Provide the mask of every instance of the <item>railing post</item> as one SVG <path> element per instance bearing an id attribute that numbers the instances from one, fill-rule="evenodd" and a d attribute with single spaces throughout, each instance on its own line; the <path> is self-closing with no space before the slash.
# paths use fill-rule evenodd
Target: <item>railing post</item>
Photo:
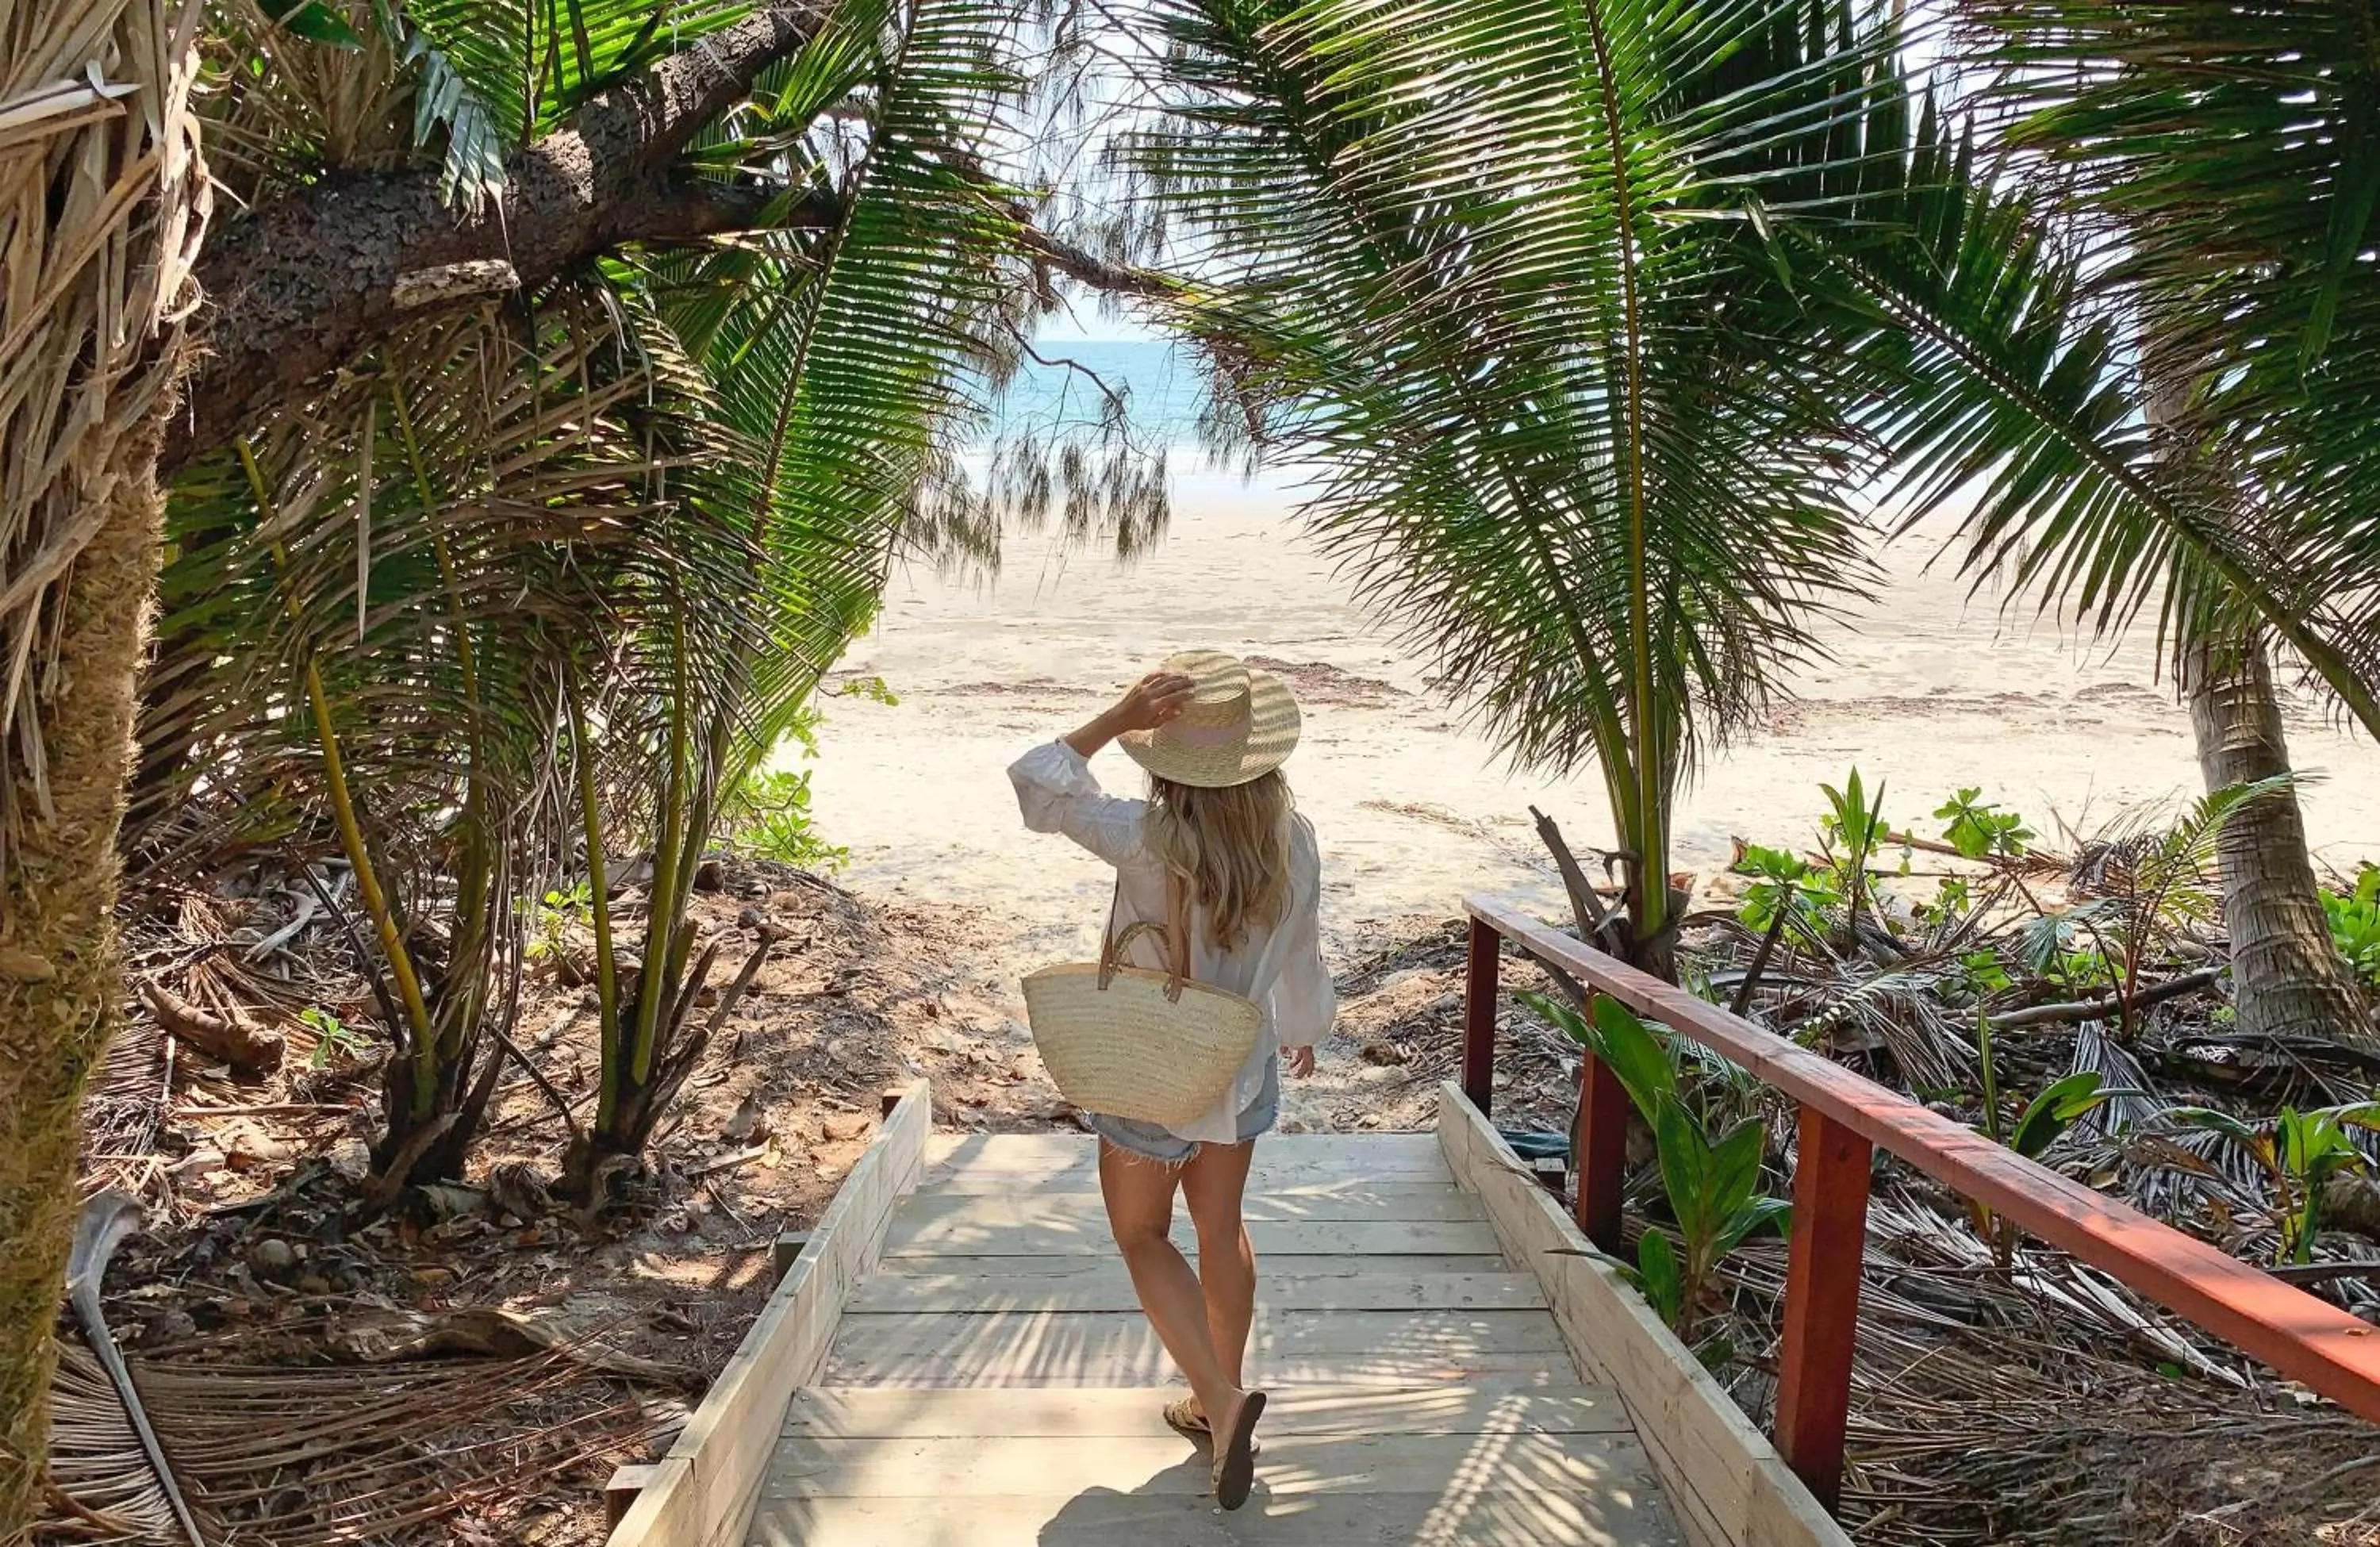
<path id="1" fill-rule="evenodd" d="M 1584 1234 L 1604 1251 L 1623 1256 L 1622 1188 L 1631 1097 L 1616 1074 L 1591 1052 L 1582 1049 L 1580 1103 L 1573 1158 L 1576 1189 L 1573 1217 Z M 1592 1017 L 1593 995 L 1589 993 L 1587 1014 Z"/>
<path id="2" fill-rule="evenodd" d="M 1491 1104 L 1500 936 L 1492 926 L 1474 917 L 1469 928 L 1462 1088 L 1482 1115 L 1489 1113 Z"/>
<path id="3" fill-rule="evenodd" d="M 1800 1113 L 1777 1408 L 1777 1443 L 1781 1455 L 1820 1504 L 1833 1513 L 1839 1504 L 1857 1322 L 1873 1146 L 1869 1140 L 1807 1105 Z"/>

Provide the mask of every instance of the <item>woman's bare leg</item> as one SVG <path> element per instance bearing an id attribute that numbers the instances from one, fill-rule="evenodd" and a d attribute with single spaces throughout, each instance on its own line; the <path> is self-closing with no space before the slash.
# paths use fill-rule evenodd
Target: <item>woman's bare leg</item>
<path id="1" fill-rule="evenodd" d="M 1209 1326 L 1207 1303 L 1198 1279 L 1170 1238 L 1173 1194 L 1180 1173 L 1160 1163 L 1135 1157 L 1102 1139 L 1099 1160 L 1101 1189 L 1114 1236 L 1124 1257 L 1140 1304 L 1165 1347 L 1190 1383 L 1196 1400 L 1220 1431 L 1235 1419 L 1245 1395 L 1235 1372 L 1222 1364 Z"/>
<path id="2" fill-rule="evenodd" d="M 1245 1386 L 1245 1356 L 1252 1324 L 1257 1269 L 1243 1218 L 1242 1200 L 1253 1154 L 1253 1141 L 1226 1146 L 1209 1144 L 1202 1147 L 1183 1170 L 1181 1189 L 1196 1227 L 1199 1250 L 1198 1278 L 1203 1293 L 1207 1322 L 1220 1365 L 1233 1386 Z"/>

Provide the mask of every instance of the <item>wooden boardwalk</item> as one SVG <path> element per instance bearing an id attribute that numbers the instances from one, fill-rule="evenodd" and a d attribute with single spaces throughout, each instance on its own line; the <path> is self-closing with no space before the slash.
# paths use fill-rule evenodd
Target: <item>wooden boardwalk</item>
<path id="1" fill-rule="evenodd" d="M 1098 1200 L 1092 1140 L 1084 1136 L 935 1136 L 922 1082 L 888 1102 L 885 1123 L 667 1456 L 614 1477 L 613 1547 L 1198 1547 L 1274 1542 L 1330 1547 L 1851 1547 L 1762 1435 L 1607 1263 L 1457 1089 L 1442 1090 L 1438 1133 L 1268 1138 L 1258 1145 L 1246 1211 L 1261 1269 L 1249 1378 L 1270 1393 L 1255 1492 L 1244 1510 L 1224 1514 L 1208 1497 L 1205 1455 L 1163 1426 L 1160 1405 L 1182 1388 L 1137 1309 Z"/>
<path id="2" fill-rule="evenodd" d="M 745 1537 L 749 1547 L 1186 1547 L 1204 1542 L 1295 1542 L 1306 1547 L 1402 1544 L 1653 1547 L 1680 1540 L 1628 1410 L 1614 1391 L 1581 1379 L 1536 1278 L 1511 1264 L 1478 1198 L 1459 1188 L 1435 1135 L 1277 1137 L 1260 1142 L 1246 1214 L 1263 1274 L 1249 1377 L 1271 1393 L 1256 1492 L 1244 1511 L 1225 1515 L 1206 1495 L 1205 1458 L 1160 1421 L 1172 1369 L 1136 1307 L 1099 1207 L 1091 1139 L 1041 1135 L 933 1138 L 919 1184 L 892 1212 L 880 1261 L 849 1297 L 817 1382 L 793 1395 Z"/>

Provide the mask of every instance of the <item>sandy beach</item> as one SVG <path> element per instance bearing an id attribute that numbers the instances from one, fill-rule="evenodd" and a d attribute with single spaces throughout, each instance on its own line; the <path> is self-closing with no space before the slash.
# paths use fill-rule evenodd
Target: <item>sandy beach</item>
<path id="1" fill-rule="evenodd" d="M 1388 919 L 1451 913 L 1464 892 L 1498 891 L 1553 901 L 1560 890 L 1527 816 L 1533 803 L 1557 817 L 1576 845 L 1609 842 L 1599 783 L 1509 770 L 1486 737 L 1428 686 L 1429 663 L 1366 615 L 1351 589 L 1296 533 L 1281 493 L 1219 476 L 1179 481 L 1173 524 L 1161 546 L 1126 568 L 1103 553 L 1057 553 L 1047 541 L 1013 541 L 995 580 L 956 583 L 922 569 L 895 575 L 879 627 L 849 652 L 837 677 L 880 676 L 900 700 L 890 707 L 856 697 L 829 700 L 813 790 L 821 829 L 852 853 L 846 882 L 868 895 L 982 905 L 1011 923 L 983 941 L 988 967 L 1021 965 L 1090 946 L 1106 882 L 1102 866 L 1067 846 L 1022 830 L 1002 769 L 1025 747 L 1071 729 L 1172 649 L 1206 644 L 1259 659 L 1294 684 L 1306 713 L 1305 737 L 1289 772 L 1326 850 L 1326 929 L 1342 947 Z M 1949 562 L 1927 570 L 1938 542 L 1920 532 L 1885 552 L 1890 587 L 1879 603 L 1826 632 L 1834 659 L 1799 676 L 1765 727 L 1704 767 L 1682 802 L 1676 864 L 1706 879 L 1728 864 L 1731 839 L 1806 843 L 1824 803 L 1818 788 L 1857 764 L 1896 824 L 1935 834 L 1934 809 L 1962 785 L 2024 813 L 2053 842 L 2058 819 L 2085 833 L 2143 803 L 2177 803 L 2201 791 L 2186 715 L 2160 674 L 2150 628 L 2114 652 L 2023 607 L 2004 615 L 1990 594 L 1973 599 Z M 2380 856 L 2380 748 L 2329 725 L 2312 700 L 2291 700 L 2289 733 L 2316 860 L 2344 871 Z M 1096 765 L 1111 789 L 1138 794 L 1138 769 L 1111 749 Z"/>

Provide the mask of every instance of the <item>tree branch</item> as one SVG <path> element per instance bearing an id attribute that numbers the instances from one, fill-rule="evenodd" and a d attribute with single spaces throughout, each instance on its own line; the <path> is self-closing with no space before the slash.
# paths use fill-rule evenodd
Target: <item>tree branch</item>
<path id="1" fill-rule="evenodd" d="M 2091 1001 L 2053 1003 L 2026 1007 L 1989 1017 L 1994 1031 L 2034 1025 L 2102 1018 L 2148 1008 L 2165 1001 L 2214 985 L 2220 978 L 2223 968 L 2211 967 L 2192 970 L 2140 990 L 2128 999 L 2119 994 Z"/>
<path id="2" fill-rule="evenodd" d="M 382 177 L 336 176 L 265 209 L 210 243 L 197 274 L 212 303 L 203 351 L 160 461 L 169 476 L 423 312 L 399 301 L 401 284 L 413 276 L 468 264 L 510 263 L 516 285 L 534 289 L 587 258 L 628 241 L 685 239 L 749 226 L 768 201 L 743 189 L 686 183 L 672 177 L 673 164 L 698 132 L 745 95 L 767 67 L 794 55 L 816 35 L 826 12 L 805 0 L 774 5 L 661 61 L 639 76 L 591 99 L 566 126 L 511 158 L 502 204 L 466 213 L 446 206 L 434 170 Z M 808 201 L 781 224 L 814 223 L 820 212 Z"/>
<path id="3" fill-rule="evenodd" d="M 280 409 L 407 323 L 519 289 L 535 290 L 589 258 L 629 243 L 670 243 L 747 230 L 826 226 L 843 214 L 834 196 L 816 192 L 779 209 L 783 191 L 685 178 L 676 162 L 698 132 L 747 94 L 764 69 L 795 54 L 817 34 L 826 9 L 809 0 L 789 0 L 705 38 L 587 103 L 566 126 L 525 149 L 508 162 L 502 201 L 470 213 L 447 206 L 435 170 L 381 176 L 335 175 L 219 232 L 201 258 L 197 276 L 211 303 L 200 357 L 160 460 L 165 479 Z M 1176 282 L 1160 274 L 1111 262 L 1032 227 L 1018 210 L 1023 255 L 1098 289 L 1149 298 L 1172 294 Z"/>
<path id="4" fill-rule="evenodd" d="M 1154 298 L 1172 295 L 1178 286 L 1163 274 L 1101 260 L 1081 248 L 1056 238 L 1027 224 L 1022 226 L 1021 243 L 1030 255 L 1087 286 L 1109 292 Z"/>

